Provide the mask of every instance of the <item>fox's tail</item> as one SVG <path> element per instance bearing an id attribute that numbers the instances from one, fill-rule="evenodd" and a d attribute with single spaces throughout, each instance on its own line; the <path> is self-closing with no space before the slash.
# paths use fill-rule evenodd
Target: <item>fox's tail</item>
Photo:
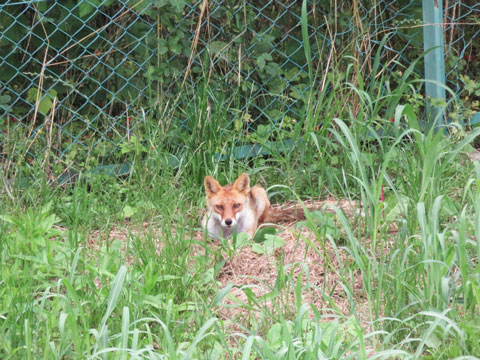
<path id="1" fill-rule="evenodd" d="M 297 207 L 284 209 L 276 208 L 269 207 L 265 212 L 261 220 L 261 223 L 272 223 L 276 224 L 283 223 L 288 223 L 300 221 L 305 219 L 305 214 L 303 209 L 299 206 Z"/>

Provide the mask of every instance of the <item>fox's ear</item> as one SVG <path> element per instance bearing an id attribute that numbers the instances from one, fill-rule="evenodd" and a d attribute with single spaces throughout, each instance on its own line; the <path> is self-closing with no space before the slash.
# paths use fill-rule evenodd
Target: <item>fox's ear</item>
<path id="1" fill-rule="evenodd" d="M 249 177 L 247 173 L 242 173 L 237 179 L 234 183 L 233 185 L 233 189 L 247 196 L 250 191 L 250 181 Z"/>
<path id="2" fill-rule="evenodd" d="M 221 185 L 214 178 L 210 176 L 206 176 L 204 180 L 204 185 L 207 197 L 210 198 L 221 190 Z"/>

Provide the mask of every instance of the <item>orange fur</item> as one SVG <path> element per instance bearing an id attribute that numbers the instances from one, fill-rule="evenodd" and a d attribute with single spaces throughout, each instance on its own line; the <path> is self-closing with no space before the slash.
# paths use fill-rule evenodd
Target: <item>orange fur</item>
<path id="1" fill-rule="evenodd" d="M 226 238 L 232 235 L 235 227 L 238 233 L 245 232 L 252 238 L 259 224 L 266 223 L 276 223 L 287 220 L 292 221 L 304 219 L 304 214 L 302 209 L 281 210 L 271 208 L 266 192 L 262 187 L 258 186 L 250 187 L 250 180 L 248 174 L 242 173 L 233 184 L 222 186 L 213 178 L 209 176 L 205 177 L 204 183 L 207 199 L 207 213 L 202 222 L 203 226 L 208 232 L 211 237 L 219 237 Z"/>

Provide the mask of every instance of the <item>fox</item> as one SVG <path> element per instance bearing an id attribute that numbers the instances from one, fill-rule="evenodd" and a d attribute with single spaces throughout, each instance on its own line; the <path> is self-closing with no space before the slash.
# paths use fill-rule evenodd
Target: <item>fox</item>
<path id="1" fill-rule="evenodd" d="M 204 178 L 204 186 L 206 194 L 206 205 L 207 211 L 202 220 L 202 226 L 208 233 L 211 238 L 229 238 L 233 233 L 235 228 L 238 233 L 244 233 L 248 234 L 249 238 L 253 238 L 258 226 L 264 223 L 276 223 L 283 221 L 291 220 L 298 221 L 304 219 L 305 215 L 303 209 L 276 209 L 272 208 L 265 189 L 258 185 L 251 188 L 249 175 L 243 172 L 232 184 L 221 186 L 219 182 L 209 175 Z"/>

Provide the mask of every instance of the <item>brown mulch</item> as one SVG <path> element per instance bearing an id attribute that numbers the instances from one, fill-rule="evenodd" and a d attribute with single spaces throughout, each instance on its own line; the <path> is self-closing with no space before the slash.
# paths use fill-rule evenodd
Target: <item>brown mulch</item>
<path id="1" fill-rule="evenodd" d="M 327 321 L 337 317 L 347 317 L 354 313 L 362 315 L 362 323 L 368 326 L 368 305 L 364 295 L 362 277 L 359 272 L 352 274 L 349 279 L 340 279 L 338 273 L 339 265 L 351 261 L 349 255 L 337 243 L 334 247 L 327 239 L 317 239 L 312 231 L 304 227 L 298 228 L 293 224 L 281 224 L 281 231 L 277 234 L 285 241 L 285 245 L 270 254 L 259 254 L 252 251 L 252 246 L 246 246 L 232 254 L 222 254 L 226 261 L 217 278 L 221 288 L 230 284 L 234 285 L 219 305 L 218 315 L 226 320 L 230 320 L 233 328 L 237 330 L 258 319 L 259 309 L 273 312 L 282 311 L 287 318 L 296 314 L 296 301 L 295 288 L 299 275 L 301 284 L 301 303 L 313 306 Z M 124 251 L 129 236 L 134 235 L 142 237 L 147 231 L 153 233 L 158 240 L 155 249 L 160 257 L 163 247 L 161 231 L 155 229 L 155 224 L 145 223 L 134 227 L 127 225 L 123 228 L 114 228 L 106 232 L 93 232 L 88 239 L 88 248 L 95 250 L 107 241 L 120 240 Z M 331 206 L 335 206 L 343 211 L 348 218 L 363 215 L 356 202 L 344 200 L 305 201 L 306 208 L 332 212 Z M 275 285 L 281 266 L 285 275 L 286 282 L 277 292 Z M 194 243 L 191 257 L 193 262 L 196 256 L 206 253 L 204 247 Z M 223 250 L 217 241 L 209 241 L 207 245 L 213 254 Z M 204 238 L 203 231 L 195 231 L 195 240 L 201 242 Z M 349 281 L 351 293 L 347 294 L 345 290 L 340 284 Z M 297 205 L 293 202 L 281 205 L 282 208 L 293 207 Z M 125 260 L 128 266 L 135 260 L 129 255 Z M 255 294 L 254 301 L 246 295 L 250 291 Z M 314 315 L 310 310 L 309 317 Z"/>
<path id="2" fill-rule="evenodd" d="M 348 316 L 354 312 L 365 314 L 362 323 L 367 323 L 368 312 L 364 311 L 368 305 L 363 295 L 363 281 L 360 272 L 355 273 L 351 279 L 351 299 L 345 292 L 338 275 L 339 263 L 349 262 L 349 255 L 338 246 L 334 246 L 326 239 L 317 239 L 314 233 L 307 228 L 296 229 L 294 224 L 287 224 L 279 235 L 286 243 L 272 254 L 256 254 L 249 245 L 239 251 L 226 263 L 217 279 L 223 287 L 233 283 L 235 285 L 224 299 L 220 312 L 222 318 L 235 321 L 235 329 L 242 325 L 246 326 L 252 320 L 250 316 L 257 316 L 260 309 L 265 308 L 274 313 L 280 309 L 287 318 L 296 314 L 296 302 L 295 287 L 299 277 L 302 284 L 301 303 L 315 307 L 326 321 L 336 317 Z M 330 211 L 332 205 L 343 210 L 347 217 L 360 213 L 355 202 L 330 200 L 306 203 L 308 208 Z M 280 266 L 287 277 L 287 284 L 278 292 L 275 288 Z M 247 293 L 254 292 L 257 303 L 253 303 Z M 353 299 L 356 307 L 352 310 L 350 303 Z M 286 204 L 285 208 L 296 204 Z"/>

